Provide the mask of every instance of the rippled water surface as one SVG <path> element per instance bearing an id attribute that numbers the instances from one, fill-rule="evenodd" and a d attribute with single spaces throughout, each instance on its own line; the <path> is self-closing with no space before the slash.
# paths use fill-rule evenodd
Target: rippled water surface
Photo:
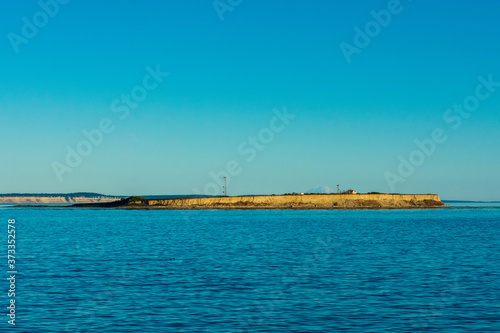
<path id="1" fill-rule="evenodd" d="M 500 332 L 500 209 L 490 208 L 477 209 L 463 208 L 432 210 L 361 211 L 153 211 L 29 209 L 9 208 L 0 211 L 5 227 L 9 217 L 17 219 L 17 324 L 13 332 L 449 332 Z M 7 328 L 7 317 L 3 315 L 0 331 Z M 7 305 L 7 294 L 2 292 L 2 304 Z"/>

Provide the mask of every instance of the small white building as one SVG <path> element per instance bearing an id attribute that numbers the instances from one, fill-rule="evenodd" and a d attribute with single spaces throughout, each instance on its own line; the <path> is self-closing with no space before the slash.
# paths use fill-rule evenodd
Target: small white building
<path id="1" fill-rule="evenodd" d="M 350 189 L 345 192 L 347 194 L 356 194 L 358 193 L 354 190 Z"/>

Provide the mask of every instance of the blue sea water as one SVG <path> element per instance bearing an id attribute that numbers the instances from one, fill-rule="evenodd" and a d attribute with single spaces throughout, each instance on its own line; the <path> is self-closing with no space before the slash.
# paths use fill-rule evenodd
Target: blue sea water
<path id="1" fill-rule="evenodd" d="M 3 246 L 3 279 L 0 331 L 5 332 L 423 332 L 500 332 L 500 209 L 493 207 L 457 207 L 433 210 L 283 211 L 145 211 L 43 208 L 0 208 L 6 243 L 8 218 L 16 218 L 16 327 L 7 324 L 7 245 Z"/>

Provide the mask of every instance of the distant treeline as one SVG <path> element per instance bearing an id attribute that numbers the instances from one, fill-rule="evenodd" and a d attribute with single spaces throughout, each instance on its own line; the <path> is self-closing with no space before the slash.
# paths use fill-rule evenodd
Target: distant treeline
<path id="1" fill-rule="evenodd" d="M 0 194 L 0 197 L 123 197 L 121 196 L 115 196 L 105 195 L 97 193 L 87 192 L 77 192 L 73 193 L 16 193 Z"/>

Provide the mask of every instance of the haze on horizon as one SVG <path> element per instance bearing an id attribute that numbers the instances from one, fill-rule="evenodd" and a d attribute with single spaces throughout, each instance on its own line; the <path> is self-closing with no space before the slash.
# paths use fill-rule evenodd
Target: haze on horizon
<path id="1" fill-rule="evenodd" d="M 222 176 L 228 176 L 229 195 L 304 192 L 317 186 L 352 188 L 359 192 L 436 193 L 443 199 L 500 201 L 499 153 L 500 93 L 498 2 L 371 1 L 353 2 L 295 1 L 127 1 L 114 3 L 43 0 L 36 2 L 10 2 L 1 4 L 0 121 L 1 144 L 0 193 L 42 193 L 95 192 L 112 195 L 221 193 Z"/>

